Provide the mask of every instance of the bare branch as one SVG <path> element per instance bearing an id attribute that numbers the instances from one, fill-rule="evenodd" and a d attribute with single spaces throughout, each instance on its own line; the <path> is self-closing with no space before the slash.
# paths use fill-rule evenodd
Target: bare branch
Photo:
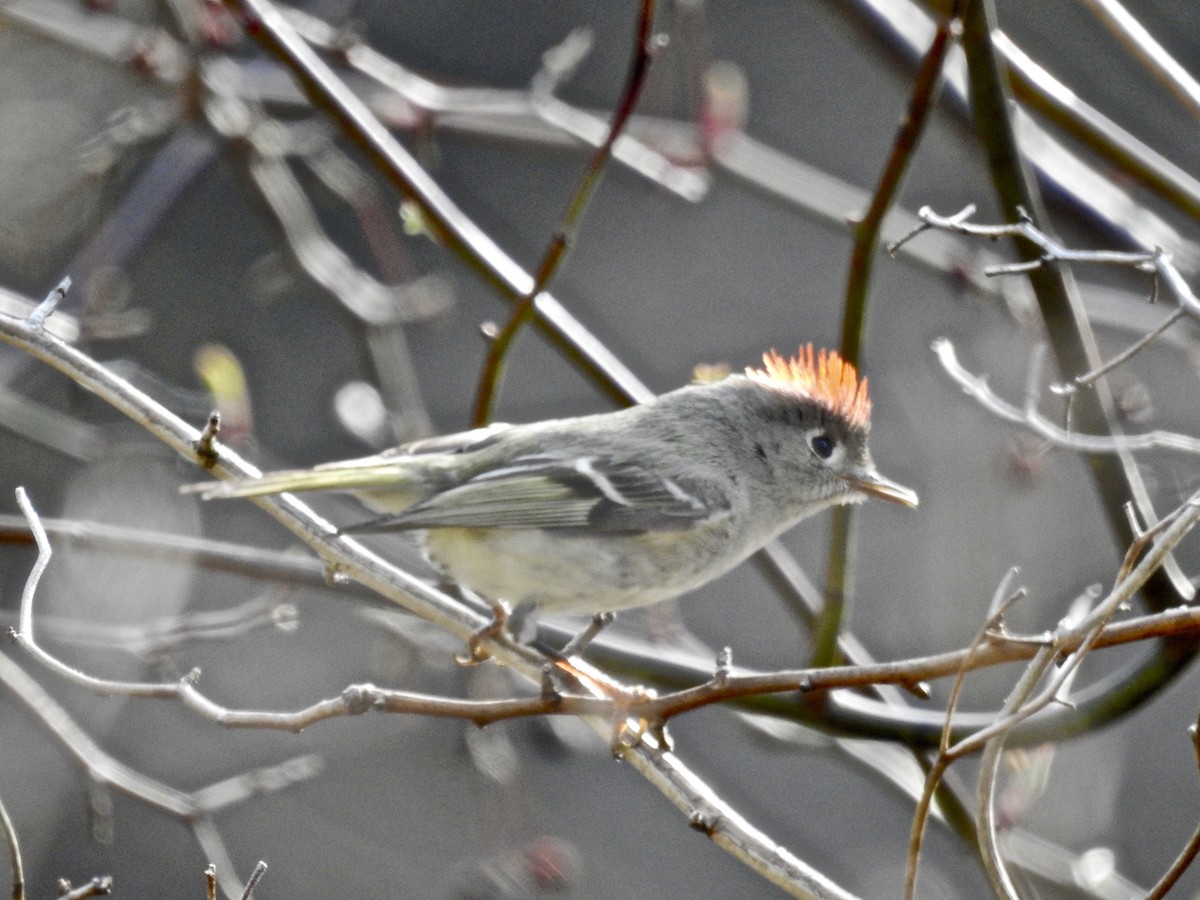
<path id="1" fill-rule="evenodd" d="M 658 741 L 653 729 L 638 734 L 635 744 L 624 751 L 623 757 L 687 815 L 703 808 L 716 824 L 711 835 L 716 843 L 781 888 L 797 895 L 824 898 L 847 898 L 851 896 L 815 869 L 753 827 Z M 352 538 L 338 537 L 334 528 L 293 496 L 286 494 L 254 501 L 307 543 L 333 567 L 464 640 L 487 624 L 482 617 L 372 553 Z M 48 334 L 30 329 L 25 321 L 0 314 L 0 339 L 28 352 L 61 371 L 114 406 L 186 458 L 198 461 L 193 445 L 200 435 L 162 406 L 79 351 Z M 539 683 L 544 660 L 527 648 L 498 644 L 490 648 L 494 656 L 525 677 Z M 259 473 L 222 444 L 217 474 L 245 477 Z M 586 716 L 584 721 L 603 736 L 609 733 L 609 720 Z M 200 839 L 199 821 L 192 826 Z"/>
<path id="2" fill-rule="evenodd" d="M 565 210 L 558 230 L 549 243 L 536 272 L 532 286 L 516 305 L 507 323 L 492 337 L 478 385 L 473 421 L 474 426 L 482 426 L 490 422 L 507 356 L 520 332 L 533 321 L 536 311 L 535 300 L 554 278 L 571 246 L 581 218 L 597 186 L 617 140 L 632 114 L 643 89 L 653 55 L 662 44 L 651 36 L 656 0 L 643 0 L 636 28 L 632 59 L 623 95 L 614 114 L 606 137 L 590 158 L 578 185 Z M 550 95 L 554 82 L 568 65 L 560 58 L 575 51 L 568 50 L 558 54 L 557 71 L 548 63 L 543 94 Z"/>
<path id="3" fill-rule="evenodd" d="M 1194 117 L 1200 118 L 1200 85 L 1187 71 L 1118 0 L 1084 0 L 1085 4 L 1131 52 L 1133 56 L 1141 60 L 1154 75 L 1159 78 Z"/>
<path id="4" fill-rule="evenodd" d="M 9 853 L 11 872 L 11 895 L 14 900 L 24 900 L 25 894 L 25 879 L 19 841 L 15 828 L 1 797 L 0 799 L 0 828 L 3 832 L 5 843 Z"/>
<path id="5" fill-rule="evenodd" d="M 928 119 L 940 93 L 944 64 L 950 49 L 962 32 L 956 4 L 953 13 L 939 23 L 916 75 L 906 114 L 899 128 L 868 208 L 853 229 L 854 237 L 843 304 L 840 350 L 843 357 L 856 365 L 860 363 L 861 347 L 865 335 L 868 291 L 881 228 L 885 217 L 895 201 Z M 818 619 L 811 661 L 814 665 L 827 665 L 838 661 L 838 646 L 846 607 L 852 600 L 848 593 L 852 580 L 849 574 L 855 566 L 854 511 L 851 506 L 840 506 L 831 511 L 829 549 L 826 566 L 826 597 Z"/>
<path id="6" fill-rule="evenodd" d="M 992 634 L 997 633 L 1002 626 L 1003 618 L 1012 604 L 1025 596 L 1024 588 L 1011 591 L 1011 585 L 1019 573 L 1016 568 L 1010 568 L 994 592 L 984 625 L 978 631 L 967 651 L 962 666 L 956 675 L 948 701 L 937 755 L 929 770 L 913 816 L 907 851 L 903 900 L 911 900 L 915 895 L 919 862 L 925 828 L 937 790 L 954 758 L 949 752 L 951 725 L 961 694 L 970 661 Z"/>
<path id="7" fill-rule="evenodd" d="M 961 234 L 992 239 L 1003 237 L 1021 237 L 1042 250 L 1041 256 L 1024 262 L 990 266 L 984 271 L 989 277 L 1031 272 L 1051 263 L 1067 262 L 1119 266 L 1153 274 L 1165 284 L 1181 308 L 1191 317 L 1200 319 L 1200 300 L 1182 276 L 1169 254 L 1160 249 L 1150 252 L 1131 252 L 1100 250 L 1078 250 L 1066 247 L 1046 234 L 1026 218 L 1012 224 L 990 225 L 976 224 L 968 221 L 975 208 L 970 205 L 954 216 L 942 217 L 927 206 L 918 210 L 918 216 L 926 226 Z M 897 248 L 925 229 L 918 229 L 891 245 L 889 249 Z"/>
<path id="8" fill-rule="evenodd" d="M 1193 454 L 1200 453 L 1200 439 L 1172 432 L 1156 430 L 1141 434 L 1108 436 L 1081 434 L 1065 430 L 1051 422 L 1029 405 L 1022 409 L 1000 398 L 990 387 L 985 377 L 972 374 L 959 362 L 953 344 L 946 338 L 937 338 L 931 346 L 943 368 L 962 388 L 965 393 L 978 401 L 988 411 L 1005 420 L 1028 428 L 1040 437 L 1057 446 L 1088 453 L 1112 453 L 1156 449 L 1165 449 Z"/>
<path id="9" fill-rule="evenodd" d="M 254 891 L 267 869 L 267 864 L 260 860 L 256 865 L 251 875 L 241 896 L 242 900 L 250 900 Z"/>
<path id="10" fill-rule="evenodd" d="M 976 796 L 976 825 L 979 847 L 989 881 L 997 895 L 1014 900 L 1020 899 L 1012 883 L 999 848 L 994 798 L 1004 736 L 1008 731 L 1002 731 L 986 743 L 978 777 Z M 1016 714 L 1046 670 L 1053 663 L 1054 653 L 1051 647 L 1041 649 L 1026 670 L 1001 711 L 1002 716 L 1011 719 Z"/>
<path id="11" fill-rule="evenodd" d="M 200 566 L 284 585 L 330 587 L 322 562 L 310 556 L 288 551 L 276 551 L 229 542 L 171 534 L 90 521 L 39 518 L 42 528 L 61 544 L 102 548 L 119 553 L 172 560 L 182 564 Z M 17 515 L 0 514 L 0 542 L 33 543 L 33 534 L 27 519 Z M 339 587 L 338 594 L 347 593 L 360 599 L 378 597 L 355 583 Z"/>
<path id="12" fill-rule="evenodd" d="M 1192 864 L 1200 852 L 1200 827 L 1199 825 L 1165 873 L 1145 895 L 1145 900 L 1160 900 L 1167 895 L 1184 873 Z"/>
<path id="13" fill-rule="evenodd" d="M 297 33 L 275 6 L 266 0 L 227 0 L 227 4 L 242 16 L 255 39 L 287 65 L 315 107 L 328 113 L 365 151 L 394 186 L 415 202 L 432 234 L 456 253 L 507 299 L 516 304 L 529 293 L 536 280 L 455 204 L 401 143 L 393 137 L 363 101 L 351 91 Z M 624 400 L 643 401 L 653 393 L 550 294 L 543 291 L 536 298 L 537 323 L 557 347 L 578 364 L 612 395 Z"/>
<path id="14" fill-rule="evenodd" d="M 413 127 L 508 136 L 549 144 L 579 141 L 598 148 L 610 128 L 602 117 L 570 105 L 540 89 L 544 73 L 537 75 L 529 91 L 448 86 L 427 79 L 371 47 L 358 37 L 296 8 L 283 9 L 287 22 L 310 44 L 340 56 L 346 65 L 387 90 L 409 109 L 403 123 L 393 111 L 392 122 Z M 689 138 L 662 120 L 647 121 L 644 139 L 622 134 L 613 148 L 613 158 L 647 180 L 693 203 L 704 198 L 711 181 L 704 171 L 672 162 L 672 154 L 653 145 L 683 143 Z"/>
<path id="15" fill-rule="evenodd" d="M 65 709 L 31 677 L 5 654 L 0 653 L 0 681 L 59 741 L 92 778 L 184 823 L 189 826 L 204 855 L 215 862 L 223 875 L 221 881 L 222 888 L 229 897 L 237 897 L 242 885 L 236 878 L 234 866 L 218 830 L 196 797 L 154 779 L 113 758 L 88 736 Z M 278 781 L 281 787 L 294 782 L 303 768 L 284 762 L 283 767 L 293 775 L 291 779 Z M 259 790 L 268 789 L 270 782 L 259 779 Z"/>
<path id="16" fill-rule="evenodd" d="M 1182 875 L 1192 864 L 1200 852 L 1200 826 L 1198 826 L 1168 869 L 1146 895 L 1146 900 L 1159 900 L 1166 896 Z M 1200 720 L 1188 728 L 1195 758 L 1200 764 Z"/>
<path id="17" fill-rule="evenodd" d="M 1113 357 L 1105 363 L 1072 379 L 1069 383 L 1051 385 L 1051 391 L 1061 395 L 1071 395 L 1077 388 L 1092 385 L 1096 380 L 1124 363 L 1151 344 L 1174 324 L 1187 315 L 1186 309 L 1178 308 L 1158 325 L 1123 351 Z"/>
<path id="18" fill-rule="evenodd" d="M 72 887 L 70 882 L 64 879 L 59 881 L 59 891 L 58 896 L 59 900 L 83 900 L 87 898 L 112 894 L 113 880 L 110 876 L 98 876 L 93 878 L 88 882 L 78 887 Z"/>

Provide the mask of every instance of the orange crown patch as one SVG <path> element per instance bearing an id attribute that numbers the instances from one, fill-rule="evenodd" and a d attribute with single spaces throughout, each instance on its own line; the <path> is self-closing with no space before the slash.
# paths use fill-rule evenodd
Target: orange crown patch
<path id="1" fill-rule="evenodd" d="M 838 353 L 822 349 L 815 354 L 811 343 L 800 348 L 796 357 L 786 359 L 774 350 L 763 355 L 764 369 L 746 368 L 746 374 L 750 379 L 772 387 L 791 391 L 822 404 L 831 412 L 842 417 L 853 427 L 864 428 L 869 424 L 871 408 L 866 377 L 859 379 L 853 365 L 842 359 Z"/>

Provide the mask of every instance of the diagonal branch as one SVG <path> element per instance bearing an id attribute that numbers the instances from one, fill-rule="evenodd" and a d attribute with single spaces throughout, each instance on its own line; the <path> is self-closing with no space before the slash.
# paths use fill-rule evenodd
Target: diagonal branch
<path id="1" fill-rule="evenodd" d="M 653 54 L 660 45 L 651 35 L 655 9 L 655 0 L 643 0 L 635 32 L 632 61 L 623 93 L 604 140 L 591 155 L 582 177 L 563 214 L 559 228 L 552 238 L 537 269 L 532 286 L 518 302 L 507 323 L 491 339 L 478 387 L 473 422 L 476 427 L 486 425 L 491 419 L 507 356 L 519 334 L 535 317 L 537 299 L 554 278 L 571 246 L 581 218 L 613 152 L 615 144 L 633 113 L 644 86 Z"/>
<path id="2" fill-rule="evenodd" d="M 883 220 L 894 204 L 930 114 L 939 96 L 946 57 L 961 32 L 961 24 L 956 16 L 940 21 L 916 75 L 907 111 L 895 137 L 892 148 L 866 212 L 853 228 L 853 242 L 844 304 L 840 348 L 843 357 L 856 365 L 860 363 L 861 349 L 865 334 L 868 291 Z M 852 578 L 857 547 L 853 506 L 838 506 L 830 512 L 830 551 L 826 569 L 826 598 L 818 623 L 811 660 L 814 665 L 831 664 L 838 659 L 838 641 L 847 607 L 853 600 Z"/>
<path id="3" fill-rule="evenodd" d="M 721 798 L 660 741 L 657 733 L 637 731 L 622 756 L 692 821 L 704 824 L 704 830 L 717 844 L 776 885 L 796 896 L 846 899 L 852 896 L 757 829 Z M 256 504 L 308 544 L 336 574 L 353 579 L 464 640 L 487 624 L 484 618 L 365 548 L 360 542 L 337 534 L 332 525 L 290 494 L 253 499 Z M 43 329 L 31 328 L 26 320 L 0 314 L 0 339 L 33 355 L 97 395 L 187 459 L 226 477 L 254 477 L 260 473 L 219 442 L 219 461 L 202 460 L 195 447 L 202 435 L 141 391 Z M 534 683 L 540 683 L 545 658 L 526 648 L 500 643 L 487 647 L 497 659 Z M 609 720 L 586 716 L 583 720 L 605 739 L 611 734 Z"/>
<path id="4" fill-rule="evenodd" d="M 977 131 L 987 153 L 992 179 L 1005 219 L 1012 221 L 1028 220 L 1045 235 L 1047 219 L 1039 191 L 1020 148 L 1012 120 L 1010 90 L 992 37 L 998 28 L 993 0 L 969 0 L 964 18 L 964 46 L 972 92 L 972 110 Z M 1069 271 L 1057 266 L 1039 266 L 1028 273 L 1058 368 L 1065 373 L 1082 373 L 1096 368 L 1100 361 L 1095 339 Z M 1096 457 L 1090 470 L 1111 529 L 1119 545 L 1127 544 L 1131 537 L 1123 507 L 1131 496 L 1145 519 L 1153 518 L 1149 496 L 1135 462 L 1125 453 Z M 1118 430 L 1112 415 L 1114 404 L 1104 380 L 1096 383 L 1096 390 L 1080 396 L 1075 411 L 1085 432 L 1110 433 Z M 1146 585 L 1144 597 L 1151 609 L 1162 609 L 1191 594 L 1191 584 L 1173 561 Z M 1041 255 L 1039 247 L 1023 235 L 1014 241 L 1019 259 L 1030 263 Z"/>

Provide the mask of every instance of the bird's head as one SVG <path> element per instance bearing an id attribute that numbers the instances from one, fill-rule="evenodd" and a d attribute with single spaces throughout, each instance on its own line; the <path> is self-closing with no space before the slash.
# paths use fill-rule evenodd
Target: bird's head
<path id="1" fill-rule="evenodd" d="M 797 505 L 859 502 L 873 496 L 912 508 L 918 505 L 917 493 L 881 475 L 873 463 L 867 444 L 872 409 L 866 378 L 859 378 L 854 366 L 832 351 L 815 351 L 811 344 L 800 348 L 796 356 L 787 359 L 773 350 L 763 356 L 763 367 L 746 369 L 747 388 L 763 425 L 761 434 L 755 435 L 755 451 L 770 460 L 777 474 L 776 483 L 794 495 Z"/>

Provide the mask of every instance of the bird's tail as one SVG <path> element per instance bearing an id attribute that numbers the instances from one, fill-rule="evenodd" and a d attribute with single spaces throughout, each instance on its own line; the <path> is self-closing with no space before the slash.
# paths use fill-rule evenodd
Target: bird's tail
<path id="1" fill-rule="evenodd" d="M 252 497 L 285 492 L 330 491 L 353 491 L 401 487 L 406 480 L 405 469 L 394 460 L 385 461 L 364 459 L 360 464 L 346 463 L 308 469 L 286 470 L 266 473 L 259 478 L 243 478 L 186 485 L 180 488 L 184 493 L 198 493 L 204 499 Z"/>

